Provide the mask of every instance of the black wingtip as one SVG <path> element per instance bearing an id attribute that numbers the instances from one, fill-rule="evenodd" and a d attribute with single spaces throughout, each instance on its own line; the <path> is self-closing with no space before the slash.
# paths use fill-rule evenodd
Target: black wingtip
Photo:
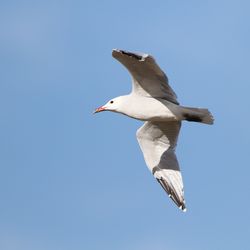
<path id="1" fill-rule="evenodd" d="M 124 50 L 117 49 L 113 49 L 112 54 L 114 56 L 117 54 L 121 54 L 126 55 L 130 57 L 134 58 L 138 60 L 142 60 L 143 58 L 144 57 L 138 54 L 134 53 Z"/>
<path id="2" fill-rule="evenodd" d="M 129 51 L 118 49 L 113 49 L 112 54 L 113 57 L 118 57 L 120 55 L 125 55 L 129 57 L 133 58 L 139 61 L 143 61 L 148 57 L 150 56 L 148 54 L 140 53 L 129 52 Z"/>
<path id="3" fill-rule="evenodd" d="M 138 60 L 142 60 L 144 58 L 142 56 L 134 53 L 123 50 L 120 50 L 121 53 L 125 55 L 129 56 Z"/>
<path id="4" fill-rule="evenodd" d="M 178 208 L 184 212 L 188 211 L 187 210 L 186 206 L 184 205 L 186 204 L 183 204 Z"/>
<path id="5" fill-rule="evenodd" d="M 187 208 L 186 210 L 185 201 L 183 200 L 181 201 L 173 188 L 170 187 L 167 182 L 162 179 L 160 179 L 156 178 L 156 179 L 160 184 L 165 191 L 168 195 L 179 208 L 181 210 L 184 212 L 186 212 Z"/>

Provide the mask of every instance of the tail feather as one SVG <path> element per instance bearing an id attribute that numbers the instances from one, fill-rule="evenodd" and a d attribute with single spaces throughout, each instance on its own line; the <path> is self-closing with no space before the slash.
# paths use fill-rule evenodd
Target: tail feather
<path id="1" fill-rule="evenodd" d="M 214 123 L 214 119 L 213 116 L 208 109 L 200 108 L 196 108 L 184 107 L 183 112 L 183 116 L 184 120 L 190 121 L 203 123 L 208 124 L 212 124 Z"/>

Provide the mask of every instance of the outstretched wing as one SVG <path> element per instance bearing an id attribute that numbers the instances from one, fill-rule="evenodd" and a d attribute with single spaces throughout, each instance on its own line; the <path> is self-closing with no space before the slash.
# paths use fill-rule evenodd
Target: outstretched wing
<path id="1" fill-rule="evenodd" d="M 168 83 L 168 79 L 164 72 L 160 68 L 155 61 L 153 57 L 147 54 L 132 53 L 123 50 L 113 49 L 112 56 L 124 65 L 128 70 L 131 74 L 133 79 L 133 87 L 132 92 L 144 96 L 151 96 L 155 98 L 160 98 L 165 99 L 176 104 L 179 104 L 177 100 L 177 96 L 169 85 Z"/>
<path id="2" fill-rule="evenodd" d="M 137 130 L 137 138 L 142 151 L 144 156 L 145 161 L 148 167 L 154 176 L 178 207 L 184 211 L 186 211 L 185 204 L 182 178 L 178 162 L 175 154 L 175 150 L 177 142 L 178 136 L 181 126 L 181 122 L 174 122 L 145 122 L 143 126 Z"/>

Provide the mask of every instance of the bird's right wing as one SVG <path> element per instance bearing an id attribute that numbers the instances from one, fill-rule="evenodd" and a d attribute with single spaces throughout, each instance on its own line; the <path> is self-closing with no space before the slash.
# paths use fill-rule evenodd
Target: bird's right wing
<path id="1" fill-rule="evenodd" d="M 145 161 L 148 167 L 154 176 L 178 207 L 184 211 L 186 210 L 185 205 L 182 177 L 177 159 L 175 153 L 175 149 L 178 137 L 179 131 L 181 127 L 181 122 L 172 121 L 174 122 L 145 122 L 143 126 L 137 130 L 137 137 L 139 144 L 144 156 Z"/>
<path id="2" fill-rule="evenodd" d="M 122 50 L 114 49 L 112 53 L 112 56 L 125 66 L 131 74 L 133 79 L 132 80 L 133 88 L 132 92 L 136 93 L 137 95 L 146 96 L 150 96 L 155 98 L 159 98 L 167 100 L 176 104 L 178 104 L 177 97 L 175 93 L 169 85 L 167 76 L 165 74 L 157 64 L 153 57 L 147 54 L 134 53 Z"/>

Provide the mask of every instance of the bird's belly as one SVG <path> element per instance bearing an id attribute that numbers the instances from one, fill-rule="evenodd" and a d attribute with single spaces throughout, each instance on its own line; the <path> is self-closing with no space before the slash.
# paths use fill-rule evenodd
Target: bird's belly
<path id="1" fill-rule="evenodd" d="M 167 110 L 163 112 L 155 112 L 151 114 L 138 114 L 134 117 L 132 118 L 138 119 L 144 121 L 174 121 L 178 120 L 176 116 L 169 110 Z"/>
<path id="2" fill-rule="evenodd" d="M 125 114 L 133 118 L 144 121 L 174 121 L 178 120 L 178 118 L 174 113 L 173 107 L 166 105 L 166 104 L 156 100 L 156 99 L 147 100 L 149 101 L 142 103 L 144 104 L 139 106 L 137 105 L 133 107 L 132 106 L 131 113 L 129 114 Z"/>

